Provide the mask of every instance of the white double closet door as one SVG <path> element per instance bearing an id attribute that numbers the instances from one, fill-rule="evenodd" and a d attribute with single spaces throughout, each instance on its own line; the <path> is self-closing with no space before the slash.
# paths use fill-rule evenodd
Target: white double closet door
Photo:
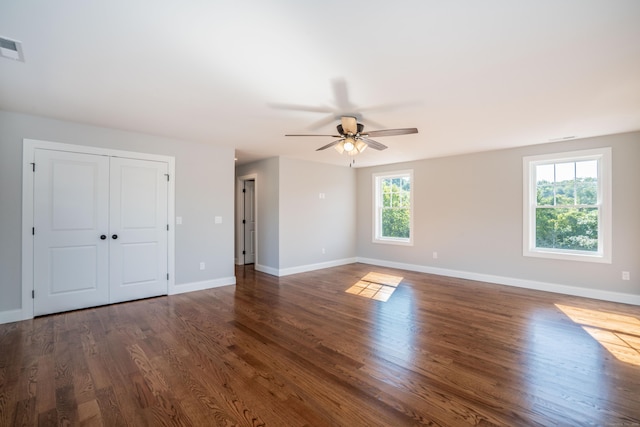
<path id="1" fill-rule="evenodd" d="M 168 231 L 168 186 L 167 182 L 168 164 L 164 162 L 41 149 L 35 151 L 34 204 L 34 316 L 168 294 Z"/>

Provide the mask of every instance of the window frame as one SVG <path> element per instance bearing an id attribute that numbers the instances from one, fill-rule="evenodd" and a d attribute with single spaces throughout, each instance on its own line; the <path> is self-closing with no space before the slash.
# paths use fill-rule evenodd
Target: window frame
<path id="1" fill-rule="evenodd" d="M 413 169 L 404 170 L 372 173 L 373 201 L 372 205 L 373 217 L 372 243 L 377 243 L 398 245 L 413 246 L 414 238 L 414 180 Z M 381 222 L 382 203 L 381 184 L 383 179 L 405 178 L 408 177 L 410 182 L 409 203 L 409 213 L 410 217 L 409 226 L 409 238 L 404 238 L 386 237 L 382 236 L 382 220 Z"/>
<path id="2" fill-rule="evenodd" d="M 611 147 L 601 148 L 523 157 L 523 256 L 553 259 L 603 263 L 612 263 L 612 190 Z M 536 166 L 550 164 L 585 161 L 587 160 L 598 160 L 598 176 L 597 199 L 596 205 L 598 209 L 598 250 L 594 252 L 577 250 L 550 248 L 536 248 L 536 223 L 537 187 Z"/>

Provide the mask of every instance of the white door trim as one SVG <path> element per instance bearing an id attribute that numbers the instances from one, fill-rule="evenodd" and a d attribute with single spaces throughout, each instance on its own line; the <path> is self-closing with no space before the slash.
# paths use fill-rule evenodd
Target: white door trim
<path id="1" fill-rule="evenodd" d="M 242 247 L 244 244 L 244 229 L 242 221 L 243 219 L 242 211 L 241 207 L 244 201 L 243 193 L 242 190 L 244 181 L 250 180 L 254 180 L 254 186 L 255 228 L 255 254 L 254 265 L 258 265 L 259 233 L 259 225 L 258 186 L 258 176 L 256 173 L 237 177 L 236 186 L 237 191 L 236 202 L 236 244 L 236 265 L 244 265 L 242 253 Z"/>
<path id="2" fill-rule="evenodd" d="M 169 275 L 168 288 L 168 293 L 171 294 L 175 287 L 175 232 L 173 219 L 175 215 L 175 158 L 171 156 L 133 152 L 96 147 L 69 144 L 29 139 L 23 139 L 22 216 L 22 297 L 21 320 L 32 319 L 34 315 L 32 293 L 33 289 L 33 256 L 34 252 L 32 228 L 34 221 L 34 178 L 32 166 L 36 149 L 44 149 L 119 157 L 166 162 L 168 165 L 170 178 L 168 192 L 168 221 L 170 225 L 168 237 L 168 271 Z"/>

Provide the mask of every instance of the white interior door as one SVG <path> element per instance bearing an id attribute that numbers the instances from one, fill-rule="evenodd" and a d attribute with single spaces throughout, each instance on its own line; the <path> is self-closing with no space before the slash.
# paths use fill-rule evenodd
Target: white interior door
<path id="1" fill-rule="evenodd" d="M 111 303 L 168 294 L 168 254 L 167 250 L 168 226 L 167 198 L 168 194 L 168 164 L 163 162 L 111 157 L 110 224 L 109 238 L 110 244 L 110 299 Z"/>
<path id="2" fill-rule="evenodd" d="M 251 180 L 244 181 L 244 236 L 244 264 L 250 264 L 255 262 L 255 185 L 255 181 Z"/>
<path id="3" fill-rule="evenodd" d="M 109 176 L 109 158 L 105 156 L 38 149 L 34 153 L 36 167 L 34 179 L 34 316 L 105 304 L 109 303 L 108 264 L 108 253 L 109 241 L 106 237 L 108 232 Z"/>

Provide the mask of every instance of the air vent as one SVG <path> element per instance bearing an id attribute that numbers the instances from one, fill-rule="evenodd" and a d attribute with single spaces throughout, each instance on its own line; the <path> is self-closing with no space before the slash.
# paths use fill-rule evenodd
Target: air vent
<path id="1" fill-rule="evenodd" d="M 18 61 L 24 62 L 24 58 L 22 49 L 21 42 L 2 37 L 0 37 L 0 57 L 2 57 Z"/>

